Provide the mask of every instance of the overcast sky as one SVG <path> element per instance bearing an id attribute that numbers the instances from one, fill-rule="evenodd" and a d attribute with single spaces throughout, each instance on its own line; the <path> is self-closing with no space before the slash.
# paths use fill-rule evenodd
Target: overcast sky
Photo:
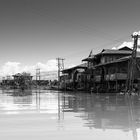
<path id="1" fill-rule="evenodd" d="M 91 49 L 93 49 L 93 53 L 96 53 L 100 51 L 104 48 L 110 48 L 118 46 L 125 41 L 131 41 L 131 34 L 135 31 L 140 31 L 140 9 L 139 11 L 140 4 L 140 0 L 0 0 L 0 59 L 0 67 L 2 67 L 9 62 L 14 62 L 21 63 L 22 66 L 31 66 L 35 65 L 39 62 L 45 65 L 49 61 L 58 57 L 62 57 L 66 59 L 65 62 L 67 66 L 72 65 L 79 64 L 83 58 L 89 55 Z"/>

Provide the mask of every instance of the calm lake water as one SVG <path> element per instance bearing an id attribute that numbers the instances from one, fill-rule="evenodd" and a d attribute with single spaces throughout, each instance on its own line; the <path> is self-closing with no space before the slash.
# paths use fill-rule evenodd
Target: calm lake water
<path id="1" fill-rule="evenodd" d="M 26 91 L 23 96 L 19 91 L 7 90 L 0 90 L 0 139 L 3 140 L 77 140 L 92 140 L 90 139 L 99 140 L 140 140 L 140 96 L 131 96 L 131 97 L 120 95 L 99 95 L 86 93 L 62 92 L 43 90 Z"/>

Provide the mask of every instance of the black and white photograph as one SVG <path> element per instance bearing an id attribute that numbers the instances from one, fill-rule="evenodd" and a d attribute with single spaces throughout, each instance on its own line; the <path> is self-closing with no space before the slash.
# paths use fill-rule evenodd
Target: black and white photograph
<path id="1" fill-rule="evenodd" d="M 0 0 L 0 140 L 140 140 L 140 0 Z"/>

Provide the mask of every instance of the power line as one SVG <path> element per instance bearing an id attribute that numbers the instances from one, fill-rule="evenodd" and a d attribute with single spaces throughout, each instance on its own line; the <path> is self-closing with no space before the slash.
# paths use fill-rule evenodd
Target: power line
<path id="1" fill-rule="evenodd" d="M 92 28 L 92 29 L 96 35 L 99 34 L 103 33 L 102 34 L 102 37 L 100 38 L 104 38 L 106 40 L 112 40 L 112 35 L 110 34 L 107 33 L 109 32 L 103 32 L 102 30 L 98 30 L 97 28 Z M 99 46 L 99 45 L 94 46 L 96 47 L 106 46 L 109 45 L 116 44 L 120 43 L 123 39 L 125 39 L 129 37 L 130 36 L 126 35 L 118 39 L 116 39 L 114 40 L 109 43 L 106 43 Z M 85 25 L 80 24 L 77 26 L 81 28 L 80 29 L 79 31 L 81 35 L 81 32 L 87 32 L 87 34 L 89 30 L 89 26 L 84 24 Z M 70 57 L 76 55 L 81 54 L 86 51 L 90 51 L 92 48 L 85 50 L 79 52 L 79 51 L 75 53 L 73 53 L 69 55 L 65 55 L 62 57 Z M 50 21 L 58 25 L 60 24 L 60 22 L 60 21 L 59 21 L 55 19 L 56 18 L 48 15 L 46 15 L 49 19 Z M 72 27 L 74 26 L 69 26 L 74 23 L 69 21 L 67 22 L 64 18 L 62 21 L 61 19 L 61 24 L 63 21 L 64 23 L 70 25 L 67 27 L 71 28 L 70 27 L 73 29 Z M 135 30 L 136 30 L 136 28 L 140 27 L 140 24 L 136 25 L 133 29 L 131 28 L 132 29 L 129 31 L 127 32 L 132 32 L 131 30 Z M 92 35 L 88 34 L 89 35 L 92 37 L 93 37 Z M 93 26 L 95 27 L 95 25 Z"/>
<path id="2" fill-rule="evenodd" d="M 97 45 L 93 47 L 101 47 L 99 48 L 103 47 L 110 46 L 114 44 L 115 45 L 116 45 L 121 42 L 122 42 L 122 39 L 123 41 L 126 37 L 130 37 L 127 35 L 128 36 L 124 36 L 118 39 L 116 39 L 110 42 L 102 44 L 103 45 Z M 65 55 L 62 57 L 67 57 L 68 58 L 72 56 L 84 53 L 86 51 L 91 51 L 91 50 L 96 48 L 91 48 L 89 49 L 83 50 L 73 53 L 69 55 Z"/>

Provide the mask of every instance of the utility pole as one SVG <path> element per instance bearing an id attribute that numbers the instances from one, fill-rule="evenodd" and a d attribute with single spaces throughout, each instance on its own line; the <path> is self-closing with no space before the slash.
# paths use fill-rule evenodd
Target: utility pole
<path id="1" fill-rule="evenodd" d="M 58 67 L 58 90 L 59 88 L 60 81 L 61 71 L 64 70 L 64 60 L 66 59 L 62 58 L 58 58 L 60 57 L 56 58 Z"/>
<path id="2" fill-rule="evenodd" d="M 36 71 L 36 87 L 37 89 L 38 82 L 38 80 L 40 85 L 40 68 L 37 68 Z"/>
<path id="3" fill-rule="evenodd" d="M 5 76 L 7 77 L 6 80 L 6 86 L 9 86 L 10 84 L 10 76 L 9 75 Z"/>
<path id="4" fill-rule="evenodd" d="M 5 86 L 5 77 L 2 77 L 2 82 L 4 88 Z"/>
<path id="5" fill-rule="evenodd" d="M 137 50 L 138 42 L 138 38 L 140 38 L 140 37 L 139 33 L 134 33 L 132 36 L 132 37 L 134 40 L 133 50 L 132 53 L 129 64 L 129 68 L 130 72 L 128 78 L 129 79 L 128 86 L 128 90 L 131 92 L 133 90 L 134 78 L 134 70 L 136 66 L 136 60 Z"/>

